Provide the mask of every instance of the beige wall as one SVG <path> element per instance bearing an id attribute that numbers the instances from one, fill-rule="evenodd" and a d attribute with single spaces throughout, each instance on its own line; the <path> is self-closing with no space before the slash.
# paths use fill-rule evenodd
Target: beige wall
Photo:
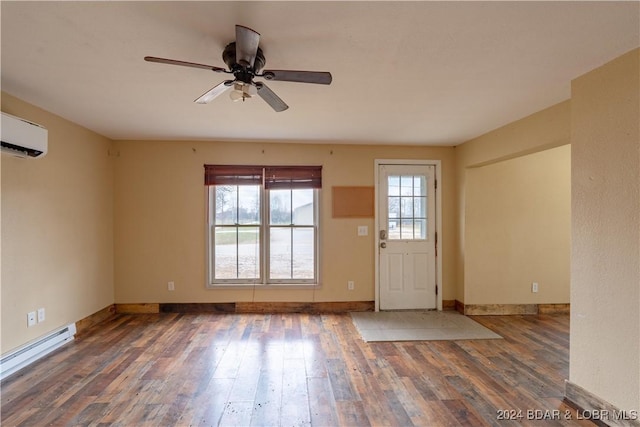
<path id="1" fill-rule="evenodd" d="M 572 232 L 570 381 L 621 409 L 636 410 L 640 408 L 640 289 L 640 84 L 639 50 L 635 50 L 572 81 Z"/>
<path id="2" fill-rule="evenodd" d="M 518 181 L 536 193 L 536 198 L 547 203 L 558 201 L 553 211 L 564 212 L 566 203 L 559 194 L 549 198 L 531 183 L 541 172 L 531 165 L 539 165 L 536 153 L 569 144 L 570 138 L 570 101 L 565 101 L 481 136 L 456 147 L 457 218 L 456 288 L 455 297 L 466 304 L 501 303 L 507 304 L 542 303 L 567 303 L 568 286 L 566 272 L 568 267 L 553 266 L 553 272 L 538 262 L 534 269 L 526 256 L 532 244 L 538 247 L 545 246 L 541 236 L 527 232 L 527 226 L 520 222 L 518 211 L 502 212 L 513 216 L 509 219 L 511 226 L 517 226 L 520 237 L 513 241 L 505 234 L 491 249 L 497 257 L 485 257 L 487 247 L 483 248 L 483 229 L 503 231 L 497 218 L 485 215 L 476 210 L 468 217 L 467 204 L 470 200 L 479 202 L 488 209 L 492 207 L 481 201 L 486 190 L 472 180 L 477 176 L 487 180 Z M 565 152 L 552 150 L 545 156 L 561 155 L 553 161 L 555 178 L 561 180 L 558 187 L 566 189 L 568 182 L 569 161 Z M 523 194 L 514 184 L 500 189 L 510 193 L 504 196 L 495 191 L 488 196 L 499 199 L 499 203 L 506 203 L 509 197 L 521 198 Z M 560 259 L 567 259 L 567 241 L 554 246 L 551 250 Z M 538 295 L 524 291 L 530 289 L 530 281 L 540 281 L 541 291 Z M 555 226 L 561 227 L 561 223 L 566 220 L 566 213 L 554 220 Z M 481 276 L 467 276 L 467 269 L 476 274 L 479 267 L 483 270 Z M 522 175 L 520 165 L 535 175 L 529 177 Z M 511 289 L 507 296 L 503 294 L 505 286 Z M 466 241 L 468 234 L 474 239 L 471 243 Z M 524 210 L 526 205 L 521 204 L 517 209 Z M 552 177 L 544 177 L 546 183 Z M 473 225 L 468 224 L 466 220 L 471 220 Z M 568 228 L 564 236 L 569 236 Z M 502 283 L 492 283 L 492 279 Z"/>
<path id="3" fill-rule="evenodd" d="M 467 169 L 465 224 L 465 303 L 470 304 L 519 304 L 542 303 L 569 303 L 570 236 L 570 145 L 560 147 L 476 168 Z M 539 283 L 539 293 L 531 293 L 531 282 Z"/>
<path id="4" fill-rule="evenodd" d="M 267 144 L 241 142 L 191 142 L 126 141 L 116 143 L 115 218 L 115 278 L 117 303 L 168 302 L 289 301 L 351 301 L 374 300 L 374 219 L 332 219 L 331 214 L 331 186 L 374 186 L 374 159 L 419 159 L 442 160 L 443 220 L 443 299 L 454 299 L 453 281 L 455 272 L 455 176 L 453 148 L 361 146 L 353 145 Z M 321 269 L 322 287 L 318 289 L 205 289 L 205 191 L 203 183 L 203 165 L 207 164 L 319 164 L 323 166 L 323 188 L 321 202 Z M 368 225 L 370 232 L 368 237 L 357 237 L 357 225 Z M 355 280 L 355 291 L 347 291 L 347 280 Z M 175 281 L 175 291 L 167 291 L 167 281 Z"/>
<path id="5" fill-rule="evenodd" d="M 111 142 L 107 139 L 49 113 L 25 103 L 3 92 L 2 97 L 2 111 L 41 124 L 49 130 L 49 152 L 44 158 L 26 160 L 2 154 L 1 163 L 2 237 L 1 312 L 2 332 L 0 353 L 4 353 L 61 326 L 74 322 L 114 303 L 113 270 L 113 162 L 108 153 Z M 27 313 L 42 307 L 46 309 L 46 321 L 27 328 Z"/>

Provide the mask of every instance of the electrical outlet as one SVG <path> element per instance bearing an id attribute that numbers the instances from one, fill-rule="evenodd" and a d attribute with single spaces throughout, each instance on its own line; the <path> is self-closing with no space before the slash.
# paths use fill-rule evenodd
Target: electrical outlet
<path id="1" fill-rule="evenodd" d="M 38 323 L 45 321 L 45 308 L 39 308 L 37 311 L 37 319 Z"/>
<path id="2" fill-rule="evenodd" d="M 533 293 L 537 293 L 538 291 L 538 284 L 537 282 L 533 282 L 532 284 L 531 291 Z"/>
<path id="3" fill-rule="evenodd" d="M 348 290 L 354 290 L 355 286 L 355 285 L 354 281 L 348 281 Z"/>
<path id="4" fill-rule="evenodd" d="M 36 313 L 34 310 L 33 312 L 29 312 L 27 318 L 27 323 L 28 327 L 30 327 L 36 325 Z"/>
<path id="5" fill-rule="evenodd" d="M 173 281 L 169 281 L 168 284 L 168 291 L 174 291 L 175 289 L 175 283 Z"/>

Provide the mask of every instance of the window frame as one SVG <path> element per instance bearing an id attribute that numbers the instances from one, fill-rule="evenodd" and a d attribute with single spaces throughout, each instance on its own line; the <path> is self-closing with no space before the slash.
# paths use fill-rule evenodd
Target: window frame
<path id="1" fill-rule="evenodd" d="M 307 289 L 320 287 L 321 281 L 321 254 L 320 247 L 322 222 L 321 213 L 321 186 L 310 188 L 313 192 L 313 214 L 314 220 L 312 225 L 295 225 L 292 218 L 292 224 L 280 225 L 275 227 L 294 229 L 300 228 L 312 229 L 314 237 L 313 248 L 314 257 L 313 262 L 314 278 L 310 279 L 269 279 L 270 265 L 270 232 L 272 226 L 270 222 L 270 195 L 264 180 L 259 185 L 260 223 L 247 225 L 235 224 L 225 226 L 234 227 L 258 227 L 259 231 L 260 270 L 259 279 L 215 279 L 215 233 L 216 197 L 215 193 L 217 185 L 232 185 L 241 186 L 240 182 L 225 184 L 207 184 L 205 176 L 205 195 L 206 213 L 205 222 L 206 236 L 205 240 L 206 248 L 206 272 L 205 277 L 207 289 L 240 288 L 244 287 L 279 288 L 285 288 L 289 289 L 302 288 Z M 274 167 L 268 166 L 263 166 L 263 171 Z M 301 189 L 294 186 L 290 190 Z M 284 189 L 281 187 L 277 187 L 272 190 Z M 296 167 L 285 167 L 295 169 Z"/>

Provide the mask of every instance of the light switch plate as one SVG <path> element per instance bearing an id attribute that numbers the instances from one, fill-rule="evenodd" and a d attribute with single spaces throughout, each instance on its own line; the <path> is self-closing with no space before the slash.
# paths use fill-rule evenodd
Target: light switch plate
<path id="1" fill-rule="evenodd" d="M 368 226 L 364 225 L 366 226 L 358 226 L 358 236 L 367 236 L 368 234 Z"/>

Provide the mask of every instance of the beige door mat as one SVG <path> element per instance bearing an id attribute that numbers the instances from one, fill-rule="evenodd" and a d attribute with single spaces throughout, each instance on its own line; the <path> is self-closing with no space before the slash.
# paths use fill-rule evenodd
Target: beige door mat
<path id="1" fill-rule="evenodd" d="M 354 312 L 350 313 L 355 326 L 360 333 L 364 341 L 368 342 L 385 341 L 420 341 L 445 340 L 494 339 L 501 339 L 502 337 L 471 319 L 457 312 L 449 311 L 383 311 L 379 312 Z"/>

